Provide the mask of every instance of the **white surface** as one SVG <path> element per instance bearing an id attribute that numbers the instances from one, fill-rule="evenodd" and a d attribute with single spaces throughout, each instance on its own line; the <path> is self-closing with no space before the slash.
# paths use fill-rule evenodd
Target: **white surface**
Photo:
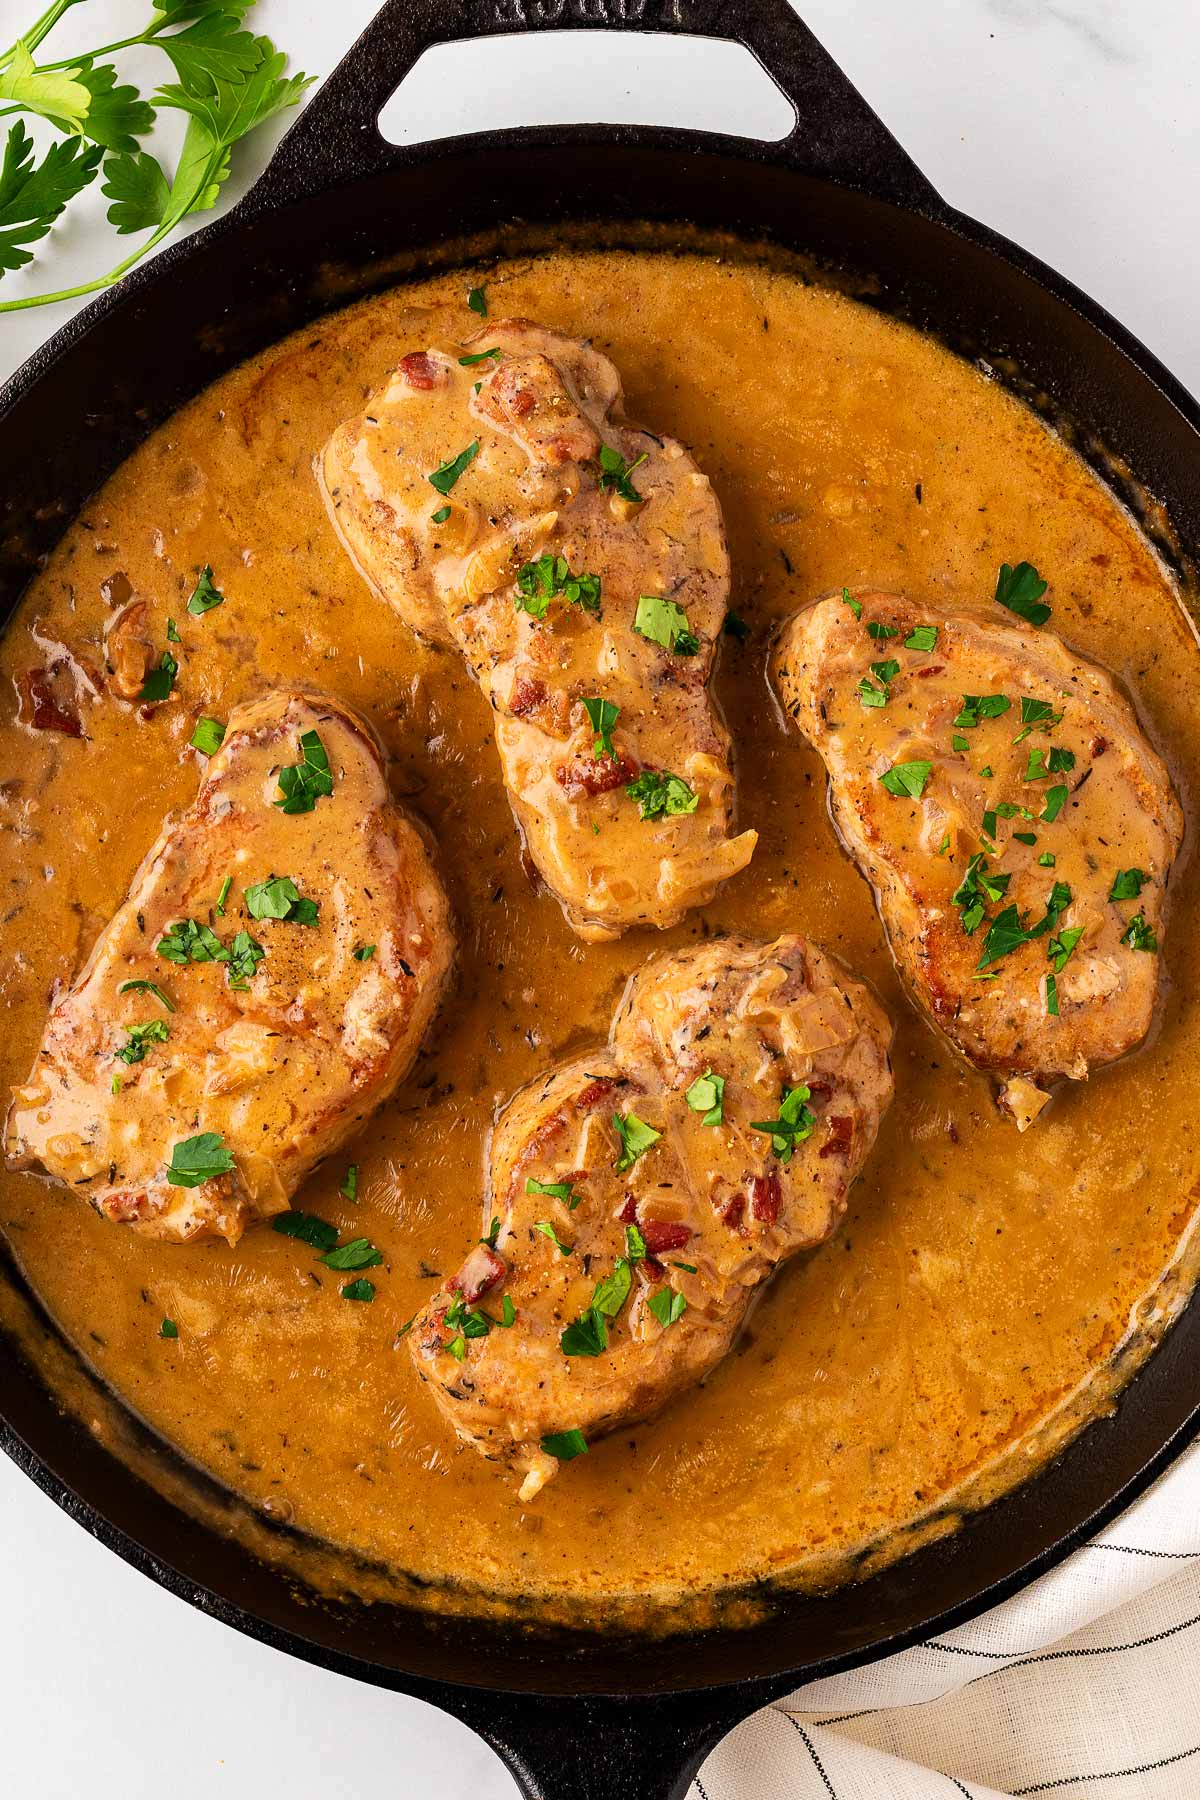
<path id="1" fill-rule="evenodd" d="M 1193 0 L 806 0 L 804 17 L 945 195 L 1058 266 L 1133 328 L 1193 390 L 1200 389 L 1200 344 L 1195 329 L 1200 253 L 1195 217 L 1200 135 L 1195 79 L 1200 28 Z M 0 1720 L 3 1742 L 0 1794 L 130 1800 L 256 1800 L 266 1789 L 309 1800 L 358 1786 L 428 1800 L 510 1800 L 515 1789 L 496 1759 L 461 1727 L 428 1708 L 276 1656 L 177 1602 L 90 1541 L 6 1462 L 0 1463 Z M 260 0 L 249 22 L 276 37 L 309 72 L 324 75 L 375 9 L 371 0 Z M 99 208 L 61 232 L 46 262 L 54 286 L 86 278 L 117 259 Z M 743 122 L 751 101 L 736 65 L 689 72 L 687 118 L 719 128 Z M 138 29 L 148 8 L 138 0 L 88 0 L 50 39 L 56 55 Z M 557 118 L 556 95 L 579 81 L 549 35 L 531 40 L 520 102 L 529 122 Z M 418 97 L 430 132 L 457 130 L 478 119 L 479 85 L 466 79 L 457 87 L 427 85 Z M 0 374 L 17 365 L 67 314 L 60 306 L 0 317 Z M 593 117 L 633 117 L 618 54 L 588 60 Z M 31 23 L 39 0 L 0 0 L 0 38 Z M 228 192 L 236 194 L 270 149 L 261 141 L 243 159 Z M 649 117 L 674 121 L 679 100 L 664 92 Z M 168 78 L 161 58 L 144 59 L 146 81 Z M 31 278 L 8 278 L 2 294 L 15 295 Z M 633 63 L 637 40 L 619 46 Z M 937 1776 L 930 1793 L 954 1790 Z"/>

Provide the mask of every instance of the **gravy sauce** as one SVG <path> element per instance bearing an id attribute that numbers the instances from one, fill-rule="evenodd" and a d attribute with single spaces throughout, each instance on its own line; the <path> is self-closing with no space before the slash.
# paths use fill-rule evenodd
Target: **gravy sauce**
<path id="1" fill-rule="evenodd" d="M 757 266 L 609 251 L 498 264 L 485 274 L 490 309 L 593 338 L 623 371 L 630 414 L 689 445 L 724 505 L 745 644 L 724 638 L 713 688 L 737 745 L 741 824 L 761 834 L 752 864 L 675 930 L 584 946 L 524 873 L 484 702 L 455 652 L 422 646 L 356 575 L 326 519 L 313 469 L 315 453 L 406 351 L 469 328 L 463 273 L 438 277 L 325 319 L 225 377 L 152 435 L 87 507 L 32 586 L 0 649 L 0 876 L 4 898 L 2 1078 L 25 1079 L 52 993 L 77 970 L 169 810 L 186 806 L 198 781 L 192 727 L 282 683 L 319 684 L 369 715 L 393 757 L 393 790 L 430 823 L 462 931 L 459 980 L 412 1075 L 346 1156 L 314 1173 L 293 1203 L 379 1245 L 376 1300 L 352 1305 L 306 1245 L 261 1227 L 237 1244 L 157 1245 L 104 1222 L 75 1196 L 28 1175 L 0 1174 L 0 1221 L 34 1289 L 80 1352 L 141 1417 L 258 1512 L 404 1580 L 415 1576 L 426 1605 L 503 1606 L 534 1595 L 562 1616 L 644 1617 L 652 1603 L 756 1583 L 824 1581 L 875 1547 L 941 1527 L 957 1507 L 1009 1483 L 1112 1392 L 1111 1371 L 1187 1297 L 1197 1191 L 1197 947 L 1183 927 L 1197 904 L 1197 871 L 1184 851 L 1169 897 L 1160 1016 L 1147 1047 L 1081 1086 L 1067 1085 L 1023 1138 L 904 996 L 869 893 L 834 840 L 818 757 L 784 728 L 765 682 L 771 625 L 822 590 L 868 582 L 929 604 L 990 597 L 999 563 L 1031 560 L 1049 581 L 1054 629 L 1125 680 L 1187 803 L 1200 753 L 1200 661 L 1180 599 L 1129 517 L 1074 455 L 986 376 L 914 332 L 839 294 Z M 837 1237 L 778 1276 L 725 1364 L 659 1419 L 597 1444 L 525 1508 L 504 1471 L 456 1446 L 396 1336 L 480 1229 L 486 1136 L 498 1107 L 534 1073 L 602 1041 L 623 985 L 651 951 L 718 931 L 808 934 L 873 985 L 896 1024 L 896 1100 Z M 156 643 L 177 626 L 175 693 L 147 715 L 110 692 L 82 708 L 82 739 L 19 724 L 12 682 L 64 646 L 98 667 L 106 619 L 129 590 L 147 600 Z M 227 600 L 195 618 L 185 603 L 206 563 Z M 358 1164 L 357 1204 L 339 1195 L 349 1159 Z"/>

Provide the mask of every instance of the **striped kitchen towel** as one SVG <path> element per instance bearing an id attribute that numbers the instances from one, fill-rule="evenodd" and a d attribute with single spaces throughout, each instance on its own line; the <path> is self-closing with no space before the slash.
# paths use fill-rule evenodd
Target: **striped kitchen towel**
<path id="1" fill-rule="evenodd" d="M 1063 1796 L 1065 1800 L 1200 1800 L 1200 1444 L 1109 1529 L 1022 1593 L 973 1622 L 875 1664 L 810 1684 L 746 1721 L 713 1751 L 693 1786 L 690 1800 L 998 1800 L 1014 1796 Z"/>

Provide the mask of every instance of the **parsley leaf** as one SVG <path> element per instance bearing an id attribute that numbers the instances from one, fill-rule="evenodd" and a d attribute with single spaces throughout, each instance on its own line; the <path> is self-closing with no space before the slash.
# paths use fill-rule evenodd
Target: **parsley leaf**
<path id="1" fill-rule="evenodd" d="M 538 620 L 545 618 L 552 598 L 560 594 L 570 602 L 599 617 L 601 596 L 601 579 L 592 573 L 576 574 L 571 571 L 565 557 L 548 552 L 521 566 L 516 578 L 518 593 L 514 604 Z"/>
<path id="2" fill-rule="evenodd" d="M 1140 910 L 1129 922 L 1120 940 L 1123 944 L 1127 944 L 1134 950 L 1152 953 L 1157 952 L 1158 944 L 1156 935 L 1146 920 L 1143 912 Z"/>
<path id="3" fill-rule="evenodd" d="M 220 747 L 224 739 L 226 727 L 222 722 L 210 717 L 200 717 L 190 740 L 190 745 L 206 756 L 212 757 Z"/>
<path id="4" fill-rule="evenodd" d="M 139 702 L 155 703 L 165 701 L 171 693 L 179 668 L 179 664 L 169 651 L 164 651 L 159 664 L 146 673 L 141 691 L 138 696 Z"/>
<path id="5" fill-rule="evenodd" d="M 614 1166 L 616 1172 L 625 1172 L 647 1151 L 660 1140 L 662 1133 L 643 1121 L 631 1111 L 626 1114 L 613 1113 L 611 1121 L 621 1143 L 621 1152 Z"/>
<path id="6" fill-rule="evenodd" d="M 916 626 L 904 642 L 904 647 L 911 649 L 924 652 L 932 651 L 936 646 L 938 635 L 938 627 L 927 625 Z"/>
<path id="7" fill-rule="evenodd" d="M 1047 957 L 1053 963 L 1055 975 L 1061 971 L 1084 934 L 1084 927 L 1065 928 L 1059 935 L 1049 937 L 1047 945 Z"/>
<path id="8" fill-rule="evenodd" d="M 556 1227 L 552 1221 L 543 1220 L 534 1222 L 533 1229 L 550 1240 L 563 1257 L 573 1254 L 574 1247 L 563 1243 L 558 1236 Z"/>
<path id="9" fill-rule="evenodd" d="M 476 439 L 456 456 L 445 461 L 425 477 L 435 490 L 444 496 L 449 493 L 477 455 L 480 441 Z"/>
<path id="10" fill-rule="evenodd" d="M 600 697 L 588 697 L 581 700 L 594 732 L 593 753 L 596 758 L 603 756 L 614 757 L 615 753 L 611 735 L 621 710 L 617 705 Z"/>
<path id="11" fill-rule="evenodd" d="M 369 1302 L 373 1300 L 377 1291 L 374 1283 L 364 1277 L 360 1277 L 342 1287 L 340 1291 L 342 1297 L 349 1300 L 363 1302 Z"/>
<path id="12" fill-rule="evenodd" d="M 178 1326 L 171 1318 L 165 1316 L 160 1325 L 158 1334 L 161 1339 L 168 1340 L 177 1339 L 179 1335 Z"/>
<path id="13" fill-rule="evenodd" d="M 1040 601 L 1047 585 L 1032 565 L 1023 561 L 1014 566 L 1003 564 L 999 571 L 995 593 L 995 598 L 998 603 L 1026 620 L 1035 627 L 1040 627 L 1050 618 L 1052 609 Z"/>
<path id="14" fill-rule="evenodd" d="M 365 944 L 357 947 L 352 953 L 354 959 L 363 962 L 369 961 L 375 956 L 377 948 L 376 944 Z"/>
<path id="15" fill-rule="evenodd" d="M 160 986 L 152 981 L 142 978 L 135 978 L 123 982 L 118 989 L 118 993 L 122 994 L 128 991 L 143 991 L 148 992 L 158 999 L 167 1011 L 172 1013 L 176 1010 L 174 1004 Z"/>
<path id="16" fill-rule="evenodd" d="M 482 352 L 460 356 L 457 360 L 459 365 L 466 367 L 474 366 L 492 359 L 498 359 L 503 355 L 503 351 L 498 347 L 493 347 Z"/>
<path id="17" fill-rule="evenodd" d="M 878 777 L 886 791 L 895 797 L 921 798 L 932 768 L 931 762 L 927 760 L 915 760 L 910 762 L 896 764 Z"/>
<path id="18" fill-rule="evenodd" d="M 599 452 L 600 473 L 599 484 L 601 491 L 613 491 L 628 502 L 639 503 L 644 499 L 631 480 L 632 472 L 648 458 L 645 451 L 630 464 L 618 451 L 607 445 L 602 445 Z"/>
<path id="19" fill-rule="evenodd" d="M 0 272 L 16 269 L 33 260 L 33 253 L 23 247 L 45 238 L 71 199 L 93 180 L 103 152 L 97 147 L 89 147 L 76 137 L 53 144 L 39 164 L 33 164 L 34 145 L 20 120 L 10 128 L 0 171 Z"/>
<path id="20" fill-rule="evenodd" d="M 645 1247 L 642 1241 L 639 1258 L 618 1258 L 611 1272 L 597 1283 L 593 1295 L 592 1308 L 610 1320 L 618 1315 L 629 1295 L 632 1286 L 631 1263 L 645 1256 Z"/>
<path id="21" fill-rule="evenodd" d="M 195 616 L 200 616 L 224 603 L 225 595 L 213 584 L 213 572 L 211 566 L 205 565 L 200 571 L 195 588 L 187 603 L 187 612 Z"/>
<path id="22" fill-rule="evenodd" d="M 1040 822 L 1052 822 L 1057 819 L 1067 801 L 1069 790 L 1065 785 L 1057 784 L 1046 790 L 1045 805 L 1039 817 Z"/>
<path id="23" fill-rule="evenodd" d="M 189 1188 L 198 1186 L 217 1176 L 234 1171 L 235 1165 L 233 1156 L 224 1146 L 222 1135 L 212 1132 L 205 1132 L 178 1143 L 174 1147 L 171 1160 L 165 1171 L 165 1179 L 170 1185 Z"/>
<path id="24" fill-rule="evenodd" d="M 483 317 L 487 317 L 488 309 L 485 291 L 483 287 L 475 287 L 468 292 L 467 303 L 470 310 Z"/>
<path id="25" fill-rule="evenodd" d="M 339 1195 L 352 1203 L 356 1203 L 358 1196 L 357 1190 L 358 1184 L 358 1165 L 352 1164 L 348 1166 L 346 1175 L 342 1184 L 338 1190 Z"/>
<path id="26" fill-rule="evenodd" d="M 796 1144 L 810 1137 L 815 1126 L 815 1116 L 805 1103 L 812 1097 L 807 1086 L 801 1084 L 794 1087 L 784 1086 L 777 1119 L 751 1123 L 751 1129 L 771 1134 L 772 1150 L 779 1160 L 786 1163 L 792 1159 Z"/>
<path id="27" fill-rule="evenodd" d="M 675 602 L 662 596 L 642 595 L 638 600 L 633 623 L 634 630 L 644 638 L 677 655 L 695 655 L 698 649 L 698 639 L 690 630 L 686 611 Z"/>
<path id="28" fill-rule="evenodd" d="M 201 922 L 190 919 L 183 919 L 172 923 L 156 946 L 156 954 L 175 964 L 182 965 L 191 962 L 228 962 L 230 953 L 210 927 Z"/>
<path id="29" fill-rule="evenodd" d="M 127 1043 L 115 1052 L 116 1056 L 128 1066 L 144 1061 L 151 1043 L 168 1041 L 169 1035 L 168 1027 L 162 1019 L 157 1019 L 129 1027 Z"/>
<path id="30" fill-rule="evenodd" d="M 866 628 L 868 633 L 873 639 L 882 640 L 899 635 L 899 628 L 894 626 L 876 621 L 869 621 Z"/>
<path id="31" fill-rule="evenodd" d="M 734 611 L 730 610 L 726 615 L 723 625 L 724 634 L 734 638 L 740 644 L 745 643 L 751 635 L 751 627 Z"/>
<path id="32" fill-rule="evenodd" d="M 19 38 L 5 56 L 0 72 L 0 102 L 45 117 L 64 132 L 74 133 L 83 129 L 91 101 L 89 89 L 81 79 L 81 70 L 73 68 L 58 70 L 36 68 L 30 47 Z"/>
<path id="33" fill-rule="evenodd" d="M 333 781 L 326 752 L 317 731 L 300 735 L 301 763 L 284 767 L 279 771 L 278 786 L 283 798 L 274 802 L 284 813 L 293 814 L 314 810 L 317 798 L 332 795 Z"/>
<path id="34" fill-rule="evenodd" d="M 1047 1015 L 1053 1017 L 1060 1017 L 1060 1012 L 1056 976 L 1051 973 L 1045 977 L 1045 998 Z"/>
<path id="35" fill-rule="evenodd" d="M 700 1124 L 706 1126 L 718 1126 L 723 1124 L 723 1099 L 726 1077 L 714 1074 L 709 1068 L 703 1075 L 695 1080 L 686 1091 L 685 1098 L 690 1110 L 704 1114 Z"/>
<path id="36" fill-rule="evenodd" d="M 844 586 L 841 595 L 842 602 L 851 609 L 856 619 L 861 620 L 862 614 L 862 603 L 850 595 L 849 590 Z"/>
<path id="37" fill-rule="evenodd" d="M 340 1271 L 353 1271 L 379 1265 L 383 1260 L 381 1252 L 363 1236 L 351 1240 L 335 1249 L 329 1250 L 319 1258 L 320 1262 L 329 1268 Z"/>
<path id="38" fill-rule="evenodd" d="M 526 1195 L 545 1195 L 559 1199 L 570 1210 L 575 1210 L 581 1202 L 582 1196 L 575 1191 L 572 1183 L 566 1180 L 548 1183 L 544 1183 L 532 1177 L 527 1177 L 525 1187 Z"/>
<path id="39" fill-rule="evenodd" d="M 264 959 L 266 954 L 261 945 L 244 930 L 240 930 L 235 935 L 229 947 L 229 986 L 235 990 L 244 990 L 255 973 L 258 962 Z"/>
<path id="40" fill-rule="evenodd" d="M 299 1240 L 321 1251 L 333 1250 L 339 1234 L 337 1227 L 313 1215 L 297 1211 L 289 1211 L 275 1216 L 272 1220 L 272 1227 L 276 1232 Z"/>
<path id="41" fill-rule="evenodd" d="M 682 778 L 668 771 L 643 770 L 625 789 L 627 797 L 636 802 L 642 820 L 693 813 L 697 809 L 699 797 Z"/>
<path id="42" fill-rule="evenodd" d="M 319 903 L 301 896 L 292 878 L 271 876 L 265 881 L 245 887 L 245 897 L 248 910 L 252 918 L 285 921 L 314 927 L 318 922 Z"/>
<path id="43" fill-rule="evenodd" d="M 952 721 L 954 727 L 964 729 L 976 727 L 982 720 L 1001 716 L 1011 708 L 1011 702 L 1006 696 L 995 694 L 991 695 L 963 695 L 963 706 L 956 718 Z"/>
<path id="44" fill-rule="evenodd" d="M 664 1329 L 678 1321 L 687 1308 L 687 1300 L 683 1294 L 669 1287 L 662 1287 L 648 1299 L 647 1306 Z"/>
<path id="45" fill-rule="evenodd" d="M 582 1432 L 578 1428 L 543 1436 L 539 1443 L 543 1452 L 561 1462 L 565 1462 L 587 1453 L 588 1447 Z"/>
<path id="46" fill-rule="evenodd" d="M 563 1330 L 560 1337 L 560 1347 L 564 1355 L 570 1356 L 597 1357 L 607 1349 L 607 1331 L 604 1316 L 593 1306 L 586 1310 Z"/>
<path id="47" fill-rule="evenodd" d="M 1139 897 L 1147 877 L 1145 872 L 1138 868 L 1132 868 L 1127 870 L 1119 870 L 1115 876 L 1108 897 L 1110 901 Z"/>

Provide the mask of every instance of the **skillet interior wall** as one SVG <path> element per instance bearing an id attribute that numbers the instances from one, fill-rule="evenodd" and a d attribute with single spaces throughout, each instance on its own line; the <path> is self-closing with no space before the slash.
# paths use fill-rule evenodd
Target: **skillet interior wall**
<path id="1" fill-rule="evenodd" d="M 693 441 L 702 441 L 703 433 L 703 423 L 702 419 L 692 418 L 689 421 L 689 436 L 693 437 Z M 648 392 L 653 392 L 653 374 L 649 373 L 649 365 L 644 365 L 644 367 L 640 367 L 639 372 L 642 385 L 649 383 Z M 744 536 L 747 529 L 747 525 L 744 521 L 741 525 L 741 530 L 745 539 L 743 543 L 743 550 L 746 553 L 745 560 L 750 560 L 750 540 Z M 1119 661 L 1119 659 L 1110 653 L 1110 661 Z M 284 353 L 284 360 L 286 360 L 286 353 Z M 576 322 L 576 328 L 578 328 L 578 322 Z M 675 423 L 675 421 L 669 421 L 669 423 Z M 757 327 L 757 320 L 754 321 Z"/>

